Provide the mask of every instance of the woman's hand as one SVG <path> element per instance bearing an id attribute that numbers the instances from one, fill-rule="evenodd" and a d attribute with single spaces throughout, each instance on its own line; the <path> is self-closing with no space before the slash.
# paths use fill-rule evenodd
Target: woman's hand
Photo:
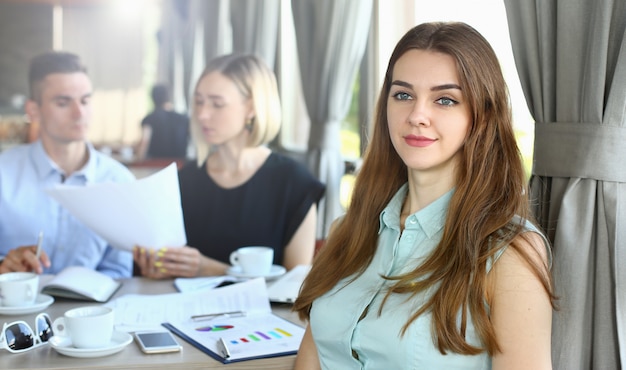
<path id="1" fill-rule="evenodd" d="M 199 275 L 201 262 L 203 257 L 197 249 L 188 246 L 172 248 L 162 248 L 158 250 L 145 248 L 146 247 L 136 246 L 133 251 L 133 257 L 141 272 L 142 276 L 158 279 L 177 277 L 195 277 Z"/>

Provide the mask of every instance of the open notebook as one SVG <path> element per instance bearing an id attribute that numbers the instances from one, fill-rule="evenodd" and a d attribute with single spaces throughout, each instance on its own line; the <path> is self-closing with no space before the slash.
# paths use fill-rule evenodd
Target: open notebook
<path id="1" fill-rule="evenodd" d="M 296 299 L 299 293 L 300 288 L 311 267 L 310 265 L 299 265 L 294 268 L 278 279 L 270 284 L 268 281 L 268 294 L 270 302 L 287 303 L 293 303 Z"/>
<path id="2" fill-rule="evenodd" d="M 108 301 L 122 285 L 122 283 L 98 271 L 82 266 L 69 266 L 62 270 L 49 281 L 42 286 L 41 293 L 53 296 L 73 299 L 78 300 L 98 302 L 103 303 Z"/>

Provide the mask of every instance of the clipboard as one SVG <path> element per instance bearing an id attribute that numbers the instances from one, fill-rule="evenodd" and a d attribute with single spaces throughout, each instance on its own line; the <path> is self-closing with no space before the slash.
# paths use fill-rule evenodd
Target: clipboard
<path id="1" fill-rule="evenodd" d="M 214 359 L 225 364 L 264 358 L 292 355 L 297 353 L 305 331 L 304 328 L 278 316 L 272 313 L 234 318 L 216 319 L 200 321 L 189 320 L 175 323 L 170 322 L 162 323 L 163 326 Z M 218 343 L 221 338 L 229 348 L 230 357 L 226 358 L 221 354 Z"/>

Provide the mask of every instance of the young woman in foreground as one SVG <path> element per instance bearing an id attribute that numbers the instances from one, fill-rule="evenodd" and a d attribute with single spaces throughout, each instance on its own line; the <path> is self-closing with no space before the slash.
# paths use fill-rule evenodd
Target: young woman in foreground
<path id="1" fill-rule="evenodd" d="M 345 216 L 336 222 L 324 248 L 318 256 L 293 309 L 310 322 L 296 360 L 296 369 L 551 369 L 551 321 L 554 298 L 550 273 L 551 256 L 547 241 L 531 221 L 524 170 L 514 135 L 507 88 L 496 55 L 488 43 L 476 30 L 463 23 L 427 23 L 413 28 L 400 40 L 391 56 L 378 103 L 373 135 L 356 182 L 351 204 Z"/>

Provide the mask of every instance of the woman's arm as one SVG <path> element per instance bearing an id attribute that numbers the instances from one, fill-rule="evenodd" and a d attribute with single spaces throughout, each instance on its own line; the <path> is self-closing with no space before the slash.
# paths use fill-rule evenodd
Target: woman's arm
<path id="1" fill-rule="evenodd" d="M 133 251 L 133 256 L 143 276 L 157 279 L 162 278 L 225 275 L 229 265 L 203 255 L 196 248 L 185 246 L 178 248 L 163 248 L 158 250 L 136 247 Z M 317 216 L 316 205 L 313 204 L 286 248 L 282 264 L 289 270 L 300 264 L 311 264 L 315 246 L 315 237 Z"/>
<path id="2" fill-rule="evenodd" d="M 550 299 L 538 277 L 534 273 L 526 260 L 512 246 L 507 249 L 495 264 L 488 278 L 492 288 L 491 314 L 496 334 L 496 338 L 502 350 L 493 357 L 492 370 L 498 370 L 533 369 L 537 370 L 552 369 L 551 358 L 551 342 L 552 308 Z M 534 233 L 527 233 L 528 240 L 518 237 L 515 242 L 521 247 L 532 260 L 540 266 L 546 266 L 548 260 L 546 247 L 540 236 Z M 550 273 L 547 267 L 543 273 Z"/>
<path id="3" fill-rule="evenodd" d="M 310 326 L 307 326 L 306 330 L 297 355 L 294 370 L 320 370 L 321 368 L 317 351 L 311 332 Z"/>
<path id="4" fill-rule="evenodd" d="M 302 264 L 307 265 L 312 263 L 315 245 L 316 233 L 317 211 L 316 204 L 313 204 L 287 246 L 286 246 L 283 259 L 283 266 L 288 270 L 290 270 L 298 265 Z"/>

